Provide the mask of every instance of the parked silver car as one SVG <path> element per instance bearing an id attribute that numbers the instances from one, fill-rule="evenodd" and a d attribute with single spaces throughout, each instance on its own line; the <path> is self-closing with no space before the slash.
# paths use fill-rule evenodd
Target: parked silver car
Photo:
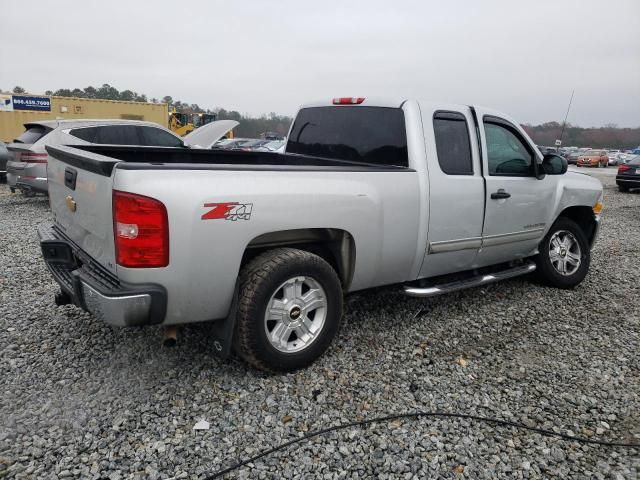
<path id="1" fill-rule="evenodd" d="M 235 127 L 239 122 L 224 120 L 211 123 L 196 130 L 182 138 L 156 123 L 133 120 L 114 120 L 53 120 L 25 123 L 25 132 L 8 145 L 9 157 L 7 164 L 7 181 L 13 193 L 17 188 L 27 194 L 48 193 L 47 172 L 47 165 L 49 157 L 45 149 L 47 145 L 84 145 L 95 144 L 198 148 L 208 148 L 231 128 Z"/>

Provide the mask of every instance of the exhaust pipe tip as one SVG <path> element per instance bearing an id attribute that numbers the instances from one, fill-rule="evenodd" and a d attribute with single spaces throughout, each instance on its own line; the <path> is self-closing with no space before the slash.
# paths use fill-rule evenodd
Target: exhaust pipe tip
<path id="1" fill-rule="evenodd" d="M 178 329 L 177 326 L 169 326 L 165 327 L 163 335 L 163 346 L 168 348 L 175 347 L 177 344 Z"/>

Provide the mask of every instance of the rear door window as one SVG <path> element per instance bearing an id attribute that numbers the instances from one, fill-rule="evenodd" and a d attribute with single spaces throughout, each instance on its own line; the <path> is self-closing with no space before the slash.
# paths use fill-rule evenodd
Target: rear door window
<path id="1" fill-rule="evenodd" d="M 69 133 L 71 135 L 82 140 L 92 143 L 96 143 L 95 138 L 99 127 L 88 127 L 86 128 L 79 128 L 70 130 Z"/>
<path id="2" fill-rule="evenodd" d="M 36 125 L 30 125 L 21 135 L 14 140 L 15 143 L 31 144 L 35 143 L 43 137 L 53 129 L 44 126 Z"/>
<path id="3" fill-rule="evenodd" d="M 108 125 L 97 127 L 97 133 L 95 137 L 95 143 L 102 144 L 125 145 L 140 145 L 140 140 L 137 131 L 137 125 Z"/>
<path id="4" fill-rule="evenodd" d="M 464 115 L 458 112 L 436 112 L 433 122 L 438 160 L 440 166 L 443 172 L 449 175 L 472 175 L 473 173 L 471 149 L 469 133 L 466 119 Z"/>
<path id="5" fill-rule="evenodd" d="M 140 129 L 142 140 L 142 145 L 168 147 L 180 147 L 184 145 L 181 140 L 175 136 L 165 131 L 158 128 L 146 126 L 141 126 Z"/>
<path id="6" fill-rule="evenodd" d="M 301 109 L 296 118 L 287 145 L 287 153 L 307 155 L 335 159 L 404 167 L 408 167 L 407 140 L 403 110 L 396 108 L 370 107 L 358 106 L 328 106 Z"/>

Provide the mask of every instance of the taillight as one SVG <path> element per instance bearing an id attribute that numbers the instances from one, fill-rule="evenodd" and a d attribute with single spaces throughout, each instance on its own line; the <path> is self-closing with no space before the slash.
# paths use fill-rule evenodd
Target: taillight
<path id="1" fill-rule="evenodd" d="M 361 104 L 366 99 L 363 97 L 341 97 L 339 98 L 334 98 L 333 100 L 333 104 L 336 105 L 342 105 Z"/>
<path id="2" fill-rule="evenodd" d="M 42 163 L 47 164 L 48 155 L 49 154 L 45 153 L 22 152 L 19 157 L 19 161 L 27 163 Z"/>
<path id="3" fill-rule="evenodd" d="M 620 165 L 618 168 L 618 173 L 623 173 L 623 172 L 631 170 L 631 167 L 628 165 Z"/>
<path id="4" fill-rule="evenodd" d="M 169 237 L 167 212 L 163 203 L 153 198 L 120 191 L 113 191 L 113 213 L 116 260 L 119 265 L 130 268 L 143 268 L 166 267 L 169 263 Z"/>

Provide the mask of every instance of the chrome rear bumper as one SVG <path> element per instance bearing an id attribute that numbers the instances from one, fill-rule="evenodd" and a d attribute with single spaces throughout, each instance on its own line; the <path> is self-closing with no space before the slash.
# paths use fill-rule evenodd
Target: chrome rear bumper
<path id="1" fill-rule="evenodd" d="M 43 225 L 38 228 L 43 258 L 50 272 L 63 291 L 68 297 L 71 303 L 89 312 L 106 323 L 116 326 L 128 326 L 158 324 L 164 320 L 166 309 L 166 291 L 163 287 L 153 284 L 129 284 L 122 282 L 95 262 L 87 258 L 86 254 L 80 254 L 79 248 L 51 225 Z"/>

